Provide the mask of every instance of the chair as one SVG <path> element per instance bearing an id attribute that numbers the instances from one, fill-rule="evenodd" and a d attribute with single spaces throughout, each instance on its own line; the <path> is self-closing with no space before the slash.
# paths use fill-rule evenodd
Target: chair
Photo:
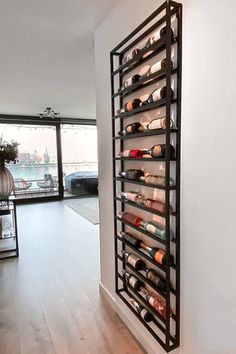
<path id="1" fill-rule="evenodd" d="M 16 193 L 19 192 L 25 192 L 30 189 L 30 188 L 32 185 L 32 183 L 27 181 L 22 178 L 16 178 L 18 179 L 14 179 L 14 190 Z"/>
<path id="2" fill-rule="evenodd" d="M 37 182 L 38 187 L 39 187 L 45 190 L 46 193 L 48 191 L 53 192 L 55 187 L 56 187 L 57 184 L 55 178 L 56 180 L 56 177 L 52 177 L 52 175 L 50 174 L 45 174 L 44 177 L 44 181 L 41 181 Z"/>

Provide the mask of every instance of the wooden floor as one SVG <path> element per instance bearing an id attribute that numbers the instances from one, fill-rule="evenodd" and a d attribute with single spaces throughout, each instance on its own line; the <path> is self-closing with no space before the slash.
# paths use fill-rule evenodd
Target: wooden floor
<path id="1" fill-rule="evenodd" d="M 18 260 L 8 260 L 0 261 L 0 354 L 85 354 L 89 353 L 98 354 L 139 354 L 144 353 L 130 332 L 112 309 L 99 293 L 98 283 L 99 273 L 99 251 L 98 226 L 93 225 L 60 202 L 18 206 L 18 216 L 20 247 L 20 256 Z"/>

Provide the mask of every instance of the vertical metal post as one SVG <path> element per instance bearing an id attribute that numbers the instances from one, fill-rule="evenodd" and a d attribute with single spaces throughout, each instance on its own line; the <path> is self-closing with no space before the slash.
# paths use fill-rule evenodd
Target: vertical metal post
<path id="1" fill-rule="evenodd" d="M 116 144 L 115 139 L 113 139 L 115 136 L 115 121 L 113 118 L 115 114 L 114 99 L 113 94 L 114 96 L 114 76 L 113 78 L 112 73 L 114 70 L 114 54 L 110 53 L 110 67 L 111 87 L 111 101 L 112 121 L 112 155 L 113 175 L 113 202 L 114 222 L 114 243 L 115 255 L 117 254 L 117 242 L 118 242 L 115 236 L 117 235 L 117 222 L 115 218 L 117 214 L 117 209 L 115 197 L 116 197 L 116 184 L 114 179 L 116 176 L 116 162 L 114 159 L 116 151 L 115 144 Z M 115 257 L 115 291 L 117 294 L 118 290 L 118 278 L 116 274 L 117 274 L 118 270 L 118 259 Z"/>
<path id="2" fill-rule="evenodd" d="M 166 349 L 168 349 L 170 345 L 170 185 L 169 181 L 170 177 L 170 129 L 171 107 L 171 69 L 172 71 L 171 64 L 171 25 L 170 2 L 171 1 L 167 0 L 166 5 L 166 29 L 167 27 L 166 35 L 166 57 L 167 61 L 166 72 L 166 86 L 167 90 L 166 99 L 166 141 L 165 164 L 165 193 L 166 221 L 166 278 Z"/>
<path id="3" fill-rule="evenodd" d="M 180 250 L 180 189 L 180 179 L 181 157 L 181 92 L 182 62 L 182 5 L 178 3 L 177 21 L 178 27 L 177 58 L 177 120 L 177 133 L 176 166 L 176 341 L 176 345 L 179 346 L 180 338 Z"/>
<path id="4" fill-rule="evenodd" d="M 63 170 L 62 159 L 62 155 L 61 138 L 60 125 L 56 125 L 56 137 L 57 151 L 57 155 L 58 173 L 59 198 L 62 199 L 63 199 L 64 190 L 63 185 Z"/>

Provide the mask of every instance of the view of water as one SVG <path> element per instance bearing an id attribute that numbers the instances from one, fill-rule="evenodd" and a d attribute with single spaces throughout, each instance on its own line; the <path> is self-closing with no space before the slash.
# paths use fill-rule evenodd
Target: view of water
<path id="1" fill-rule="evenodd" d="M 18 178 L 22 178 L 28 181 L 31 180 L 44 180 L 44 174 L 50 174 L 53 176 L 57 176 L 58 174 L 57 168 L 57 164 L 24 164 L 26 165 L 20 164 L 7 165 L 12 174 L 14 179 Z M 63 169 L 64 177 L 74 172 L 79 171 L 97 171 L 97 162 L 88 162 L 86 163 L 73 163 L 63 164 Z"/>

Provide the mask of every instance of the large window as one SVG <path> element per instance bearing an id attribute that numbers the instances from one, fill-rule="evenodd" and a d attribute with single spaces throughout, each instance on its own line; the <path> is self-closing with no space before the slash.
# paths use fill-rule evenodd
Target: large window
<path id="1" fill-rule="evenodd" d="M 52 126 L 9 124 L 0 124 L 0 135 L 5 141 L 16 140 L 19 144 L 19 157 L 16 164 L 9 164 L 8 166 L 14 178 L 15 192 L 17 198 L 32 198 L 45 196 L 58 195 L 58 168 L 57 159 L 56 136 L 56 128 Z"/>

